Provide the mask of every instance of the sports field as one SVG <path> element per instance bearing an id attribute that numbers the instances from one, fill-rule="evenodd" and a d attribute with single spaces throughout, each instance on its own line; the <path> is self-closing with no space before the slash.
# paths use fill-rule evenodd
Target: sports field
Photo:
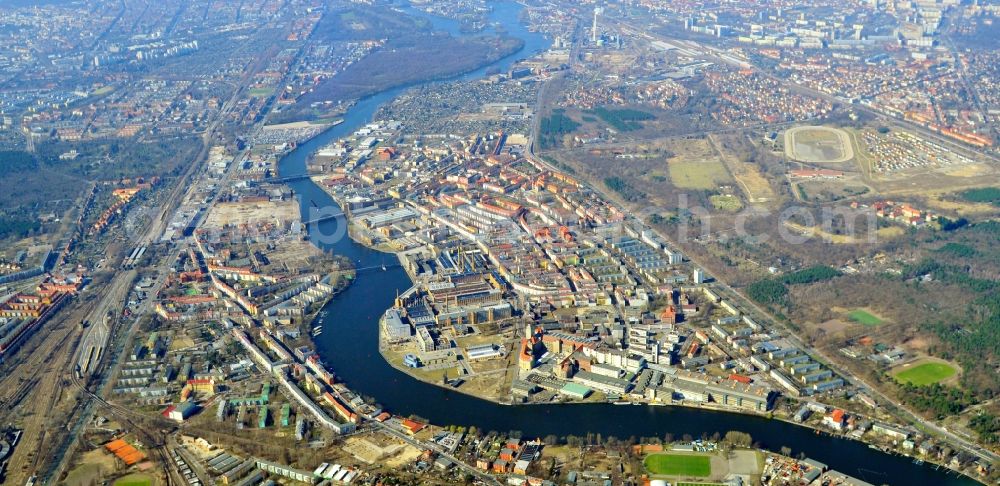
<path id="1" fill-rule="evenodd" d="M 145 474 L 135 473 L 137 474 L 131 474 L 123 477 L 114 482 L 114 486 L 153 486 L 153 481 L 151 477 Z"/>
<path id="2" fill-rule="evenodd" d="M 708 477 L 711 473 L 711 464 L 709 456 L 685 454 L 677 454 L 664 453 L 660 454 L 653 454 L 646 457 L 644 461 L 645 468 L 652 474 L 659 475 L 689 477 Z"/>
<path id="3" fill-rule="evenodd" d="M 830 127 L 816 126 L 801 126 L 789 129 L 785 133 L 785 147 L 786 155 L 793 160 L 810 163 L 840 163 L 850 161 L 854 156 L 853 147 L 849 142 L 847 134 L 842 130 Z"/>
<path id="4" fill-rule="evenodd" d="M 866 326 L 875 326 L 881 324 L 883 320 L 869 312 L 862 309 L 856 309 L 848 313 L 848 317 L 852 320 Z"/>
<path id="5" fill-rule="evenodd" d="M 918 386 L 924 386 L 933 384 L 947 379 L 955 375 L 958 371 L 956 368 L 946 363 L 937 361 L 929 361 L 918 364 L 902 367 L 892 375 L 898 382 L 905 383 L 909 383 Z"/>

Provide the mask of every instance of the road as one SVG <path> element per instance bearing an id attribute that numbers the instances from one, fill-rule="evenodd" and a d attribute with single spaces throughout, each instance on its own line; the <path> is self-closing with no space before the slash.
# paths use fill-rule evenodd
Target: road
<path id="1" fill-rule="evenodd" d="M 435 443 L 427 443 L 416 440 L 406 434 L 380 422 L 372 422 L 374 428 L 393 436 L 421 450 L 426 449 L 432 450 L 441 456 L 451 460 L 457 467 L 476 478 L 488 484 L 499 486 L 501 483 L 493 476 L 477 469 L 452 455 Z"/>
<path id="2" fill-rule="evenodd" d="M 134 270 L 118 272 L 104 289 L 88 289 L 92 291 L 103 291 L 101 300 L 90 315 L 100 317 L 109 310 L 114 311 L 114 317 L 105 324 L 91 327 L 84 331 L 81 341 L 85 344 L 66 354 L 75 356 L 74 365 L 86 360 L 90 348 L 119 351 L 117 357 L 105 350 L 101 360 L 89 364 L 94 384 L 98 382 L 98 392 L 90 392 L 71 370 L 65 368 L 84 395 L 77 408 L 76 426 L 62 439 L 61 454 L 56 457 L 47 478 L 55 478 L 64 469 L 81 430 L 90 419 L 95 405 L 112 410 L 121 417 L 131 413 L 125 408 L 114 405 L 107 401 L 110 383 L 114 380 L 128 350 L 126 345 L 131 342 L 137 330 L 139 318 L 149 312 L 157 294 L 164 284 L 169 267 L 177 258 L 184 245 L 178 245 L 156 264 L 157 277 L 147 299 L 139 307 L 124 329 L 117 329 L 124 302 L 137 275 Z M 199 172 L 220 126 L 243 97 L 255 73 L 267 65 L 265 56 L 260 56 L 254 66 L 247 70 L 236 85 L 232 94 L 223 104 L 216 117 L 208 126 L 202 135 L 202 148 L 173 188 L 158 212 L 151 220 L 139 238 L 132 242 L 133 246 L 152 246 L 169 222 L 169 217 L 179 206 L 188 192 L 194 189 L 193 179 Z M 163 444 L 163 436 L 146 435 L 145 440 L 149 442 L 157 460 L 162 463 L 170 479 L 177 474 Z M 223 176 L 220 187 L 225 187 L 236 171 L 237 163 L 231 163 Z M 263 119 L 248 130 L 252 132 L 264 123 Z M 213 207 L 218 197 L 217 192 L 207 207 Z M 102 366 L 105 359 L 110 359 L 111 369 Z M 141 420 L 137 415 L 128 420 Z M 238 161 L 245 152 L 235 157 Z"/>
<path id="3" fill-rule="evenodd" d="M 975 83 L 969 81 L 967 69 L 960 52 L 952 39 L 948 36 L 943 36 L 944 43 L 951 52 L 955 60 L 957 74 L 966 91 L 971 95 L 976 108 L 994 136 L 999 133 L 995 124 L 994 124 L 987 108 L 983 103 L 976 86 Z"/>

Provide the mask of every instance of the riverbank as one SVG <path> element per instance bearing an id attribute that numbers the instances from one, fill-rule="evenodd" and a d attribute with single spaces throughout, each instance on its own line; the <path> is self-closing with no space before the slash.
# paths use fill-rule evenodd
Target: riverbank
<path id="1" fill-rule="evenodd" d="M 323 308 L 328 314 L 322 320 L 325 332 L 316 341 L 316 349 L 324 361 L 352 390 L 375 399 L 387 409 L 403 416 L 420 416 L 439 424 L 469 424 L 483 430 L 519 430 L 532 437 L 581 435 L 595 433 L 623 438 L 689 434 L 696 437 L 708 432 L 745 431 L 772 451 L 785 446 L 827 463 L 837 470 L 851 472 L 862 466 L 883 472 L 892 484 L 930 484 L 969 486 L 971 481 L 915 465 L 908 459 L 877 452 L 860 443 L 817 434 L 807 428 L 764 417 L 674 406 L 615 406 L 605 403 L 575 404 L 541 404 L 529 407 L 500 406 L 441 386 L 428 386 L 387 364 L 378 351 L 378 320 L 394 300 L 394 294 L 412 286 L 412 278 L 393 264 L 384 271 L 360 272 L 356 281 Z M 304 174 L 305 160 L 308 154 L 368 123 L 376 108 L 402 91 L 391 90 L 360 101 L 344 118 L 345 123 L 300 146 L 281 162 L 282 173 L 291 176 Z M 316 235 L 312 240 L 325 250 L 347 256 L 360 268 L 378 268 L 392 257 L 359 244 L 350 237 L 326 243 L 319 235 L 337 234 L 339 221 L 332 219 L 308 225 L 309 231 Z M 312 201 L 333 206 L 328 194 L 310 180 L 288 181 L 299 197 L 303 214 L 309 214 Z M 517 37 L 524 28 L 516 22 L 519 9 L 505 8 L 495 20 L 505 24 Z M 505 69 L 506 61 L 476 72 L 494 68 Z"/>
<path id="2" fill-rule="evenodd" d="M 304 121 L 284 123 L 282 124 L 266 125 L 261 129 L 266 131 L 275 130 L 318 129 L 324 131 L 332 127 L 343 123 L 343 120 L 335 120 L 331 122 L 325 122 L 321 120 L 315 120 L 311 121 Z M 308 141 L 306 140 L 300 140 L 300 142 Z"/>
<path id="3" fill-rule="evenodd" d="M 660 435 L 663 430 L 678 431 L 695 428 L 690 435 L 731 430 L 747 431 L 774 451 L 786 446 L 828 463 L 838 470 L 849 470 L 852 461 L 839 461 L 829 454 L 835 449 L 868 464 L 881 464 L 885 470 L 920 469 L 919 477 L 927 473 L 913 459 L 894 452 L 892 456 L 868 447 L 868 442 L 833 434 L 818 427 L 764 414 L 741 413 L 715 407 L 680 402 L 651 404 L 644 406 L 617 406 L 607 403 L 538 403 L 520 407 L 510 401 L 488 398 L 449 386 L 437 380 L 416 376 L 386 357 L 383 347 L 385 337 L 379 319 L 393 303 L 393 293 L 404 292 L 419 280 L 409 272 L 412 266 L 404 264 L 402 270 L 395 268 L 367 273 L 361 277 L 365 285 L 352 289 L 358 292 L 330 304 L 346 313 L 340 316 L 331 310 L 331 317 L 339 321 L 337 338 L 326 342 L 327 333 L 316 343 L 325 359 L 352 388 L 374 397 L 391 410 L 423 417 L 437 424 L 465 424 L 500 430 L 520 430 L 531 436 L 554 435 L 578 435 L 597 430 L 620 437 Z M 358 265 L 379 266 L 390 253 L 405 262 L 408 257 L 404 252 L 384 252 L 375 247 L 363 245 L 356 232 L 333 245 L 365 256 Z M 970 484 L 957 480 L 943 478 L 936 484 Z M 330 193 L 314 185 L 314 190 L 332 200 Z M 362 346 L 339 346 L 345 339 Z M 350 224 L 345 218 L 335 224 Z M 375 344 L 375 349 L 365 346 L 365 342 Z M 825 444 L 820 449 L 813 448 L 817 444 Z"/>

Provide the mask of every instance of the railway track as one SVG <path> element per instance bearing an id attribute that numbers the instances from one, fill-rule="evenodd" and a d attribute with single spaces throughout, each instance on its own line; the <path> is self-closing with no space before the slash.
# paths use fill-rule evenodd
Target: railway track
<path id="1" fill-rule="evenodd" d="M 58 356 L 57 350 L 62 350 L 66 344 L 75 334 L 65 319 L 55 324 L 56 328 L 53 333 L 63 332 L 56 342 L 42 337 L 31 349 L 21 349 L 12 360 L 8 361 L 4 366 L 8 371 L 0 381 L 0 390 L 10 391 L 0 399 L 0 414 L 6 418 L 30 393 L 36 389 L 40 381 L 40 374 L 50 368 L 45 366 L 52 355 Z M 29 347 L 34 339 L 40 339 L 33 336 L 25 347 Z"/>
<path id="2" fill-rule="evenodd" d="M 37 377 L 33 377 L 30 379 L 22 382 L 22 384 L 10 394 L 3 399 L 0 399 L 0 406 L 7 410 L 13 410 L 35 386 L 39 381 Z"/>
<path id="3" fill-rule="evenodd" d="M 73 399 L 63 390 L 60 370 L 67 366 L 78 343 L 79 334 L 73 321 L 89 309 L 85 304 L 68 311 L 65 318 L 57 322 L 53 322 L 49 333 L 29 341 L 13 360 L 7 363 L 10 367 L 8 372 L 0 381 L 0 390 L 9 391 L 0 401 L 0 416 L 7 421 L 22 420 L 25 432 L 22 440 L 23 446 L 16 449 L 9 465 L 7 481 L 16 484 L 43 467 L 59 441 L 61 434 L 52 432 L 66 416 L 63 412 Z"/>
<path id="4" fill-rule="evenodd" d="M 110 402 L 88 388 L 86 382 L 73 373 L 62 380 L 72 389 L 78 392 L 81 397 L 80 405 L 73 414 L 77 419 L 74 425 L 68 431 L 73 438 L 77 439 L 88 425 L 91 418 L 98 409 L 117 421 L 139 439 L 147 448 L 149 459 L 164 464 L 167 485 L 171 486 L 177 483 L 166 449 L 166 436 L 174 430 L 176 424 L 157 417 L 151 417 Z M 76 444 L 76 440 L 62 440 L 52 454 L 46 455 L 47 459 L 57 459 L 50 462 L 50 468 L 40 475 L 43 484 L 51 484 L 59 480 L 64 464 L 62 458 L 66 457 Z"/>

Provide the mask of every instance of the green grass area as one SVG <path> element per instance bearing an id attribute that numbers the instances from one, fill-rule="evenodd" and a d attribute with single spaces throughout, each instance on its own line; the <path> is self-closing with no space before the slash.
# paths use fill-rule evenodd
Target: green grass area
<path id="1" fill-rule="evenodd" d="M 695 482 L 680 482 L 675 484 L 678 486 L 723 486 L 723 483 L 715 483 Z"/>
<path id="2" fill-rule="evenodd" d="M 618 131 L 632 131 L 641 129 L 643 126 L 641 122 L 655 119 L 654 115 L 639 110 L 629 109 L 613 109 L 602 107 L 597 107 L 587 113 L 595 114 L 608 124 Z"/>
<path id="3" fill-rule="evenodd" d="M 262 98 L 270 96 L 274 90 L 271 88 L 251 88 L 250 91 L 250 95 L 254 97 L 258 97 Z"/>
<path id="4" fill-rule="evenodd" d="M 880 324 L 884 321 L 873 314 L 861 309 L 856 309 L 848 313 L 848 317 L 852 320 L 866 326 L 875 326 Z"/>
<path id="5" fill-rule="evenodd" d="M 70 471 L 62 483 L 69 486 L 77 486 L 95 484 L 96 480 L 100 477 L 100 466 L 96 464 L 83 464 Z"/>
<path id="6" fill-rule="evenodd" d="M 909 383 L 918 386 L 924 386 L 934 384 L 951 377 L 957 373 L 957 369 L 948 364 L 939 362 L 926 362 L 918 365 L 906 368 L 894 374 L 894 378 L 901 383 Z"/>
<path id="7" fill-rule="evenodd" d="M 713 195 L 709 197 L 714 208 L 721 211 L 730 212 L 735 212 L 742 209 L 743 205 L 739 197 L 732 195 Z"/>
<path id="8" fill-rule="evenodd" d="M 731 184 L 733 180 L 722 162 L 718 160 L 686 161 L 677 160 L 668 163 L 668 167 L 670 178 L 674 186 L 683 189 L 703 189 L 707 190 L 714 189 L 723 184 Z"/>
<path id="9" fill-rule="evenodd" d="M 107 94 L 113 91 L 115 87 L 109 86 L 104 86 L 102 87 L 97 89 L 91 93 L 91 96 L 99 96 Z"/>
<path id="10" fill-rule="evenodd" d="M 653 454 L 646 457 L 644 461 L 644 466 L 650 473 L 658 475 L 675 476 L 706 477 L 711 474 L 711 464 L 709 456 L 684 454 L 677 454 L 664 453 L 660 454 Z"/>
<path id="11" fill-rule="evenodd" d="M 121 478 L 114 482 L 114 486 L 153 486 L 153 480 L 150 476 L 143 474 L 131 474 Z"/>

